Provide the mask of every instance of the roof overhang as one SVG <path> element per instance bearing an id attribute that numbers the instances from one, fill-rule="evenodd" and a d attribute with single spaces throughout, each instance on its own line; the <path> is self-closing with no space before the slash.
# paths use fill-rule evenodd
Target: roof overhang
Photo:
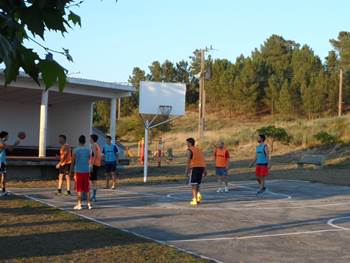
<path id="1" fill-rule="evenodd" d="M 86 79 L 76 78 L 67 78 L 67 82 L 63 92 L 59 92 L 58 86 L 56 84 L 48 90 L 62 94 L 60 95 L 69 94 L 78 95 L 82 96 L 86 96 L 98 99 L 118 98 L 130 96 L 132 92 L 136 92 L 133 86 L 125 84 L 106 82 Z M 5 87 L 4 84 L 4 75 L 0 73 L 0 83 L 3 83 L 0 86 L 0 97 L 1 95 L 1 91 L 6 89 L 8 90 L 12 90 L 11 88 L 29 89 L 36 90 L 41 90 L 45 87 L 44 83 L 40 79 L 40 86 L 35 82 L 27 75 L 23 73 L 20 73 L 15 82 L 13 82 Z"/>

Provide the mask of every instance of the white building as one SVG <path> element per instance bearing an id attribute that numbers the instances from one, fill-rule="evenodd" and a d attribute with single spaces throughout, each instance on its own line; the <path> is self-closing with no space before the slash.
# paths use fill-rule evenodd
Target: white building
<path id="1" fill-rule="evenodd" d="M 21 147 L 26 148 L 37 149 L 37 158 L 44 160 L 46 156 L 47 149 L 58 147 L 58 135 L 62 133 L 66 135 L 70 144 L 74 146 L 78 144 L 78 137 L 82 134 L 88 137 L 92 133 L 93 117 L 93 103 L 96 101 L 105 100 L 109 101 L 111 105 L 110 120 L 110 133 L 113 139 L 116 133 L 116 120 L 117 102 L 118 98 L 129 96 L 134 92 L 134 88 L 128 85 L 76 78 L 68 78 L 66 86 L 63 92 L 59 92 L 56 85 L 45 92 L 43 83 L 40 88 L 28 75 L 21 74 L 16 81 L 5 87 L 4 84 L 4 77 L 1 73 L 0 78 L 2 85 L 0 85 L 0 130 L 8 131 L 10 135 L 9 143 L 13 142 L 18 132 L 24 131 L 28 137 L 21 143 Z"/>

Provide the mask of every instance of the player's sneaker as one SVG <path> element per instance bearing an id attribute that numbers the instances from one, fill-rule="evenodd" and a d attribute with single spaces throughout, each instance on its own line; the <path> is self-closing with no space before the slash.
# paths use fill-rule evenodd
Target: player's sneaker
<path id="1" fill-rule="evenodd" d="M 218 193 L 222 193 L 223 191 L 223 189 L 222 188 L 218 188 L 216 192 Z"/>
<path id="2" fill-rule="evenodd" d="M 202 200 L 202 196 L 200 192 L 198 192 L 197 195 L 197 201 L 199 204 Z"/>
<path id="3" fill-rule="evenodd" d="M 71 191 L 68 191 L 63 195 L 67 196 L 71 196 Z"/>
<path id="4" fill-rule="evenodd" d="M 96 202 L 96 197 L 94 196 L 92 196 L 91 200 L 92 202 Z"/>
<path id="5" fill-rule="evenodd" d="M 261 188 L 263 189 L 259 189 L 256 194 L 257 195 L 263 194 L 266 190 L 266 188 Z"/>
<path id="6" fill-rule="evenodd" d="M 117 187 L 113 186 L 112 185 L 111 190 L 115 190 L 116 188 Z"/>
<path id="7" fill-rule="evenodd" d="M 57 189 L 55 193 L 55 195 L 61 195 L 62 193 L 61 189 Z"/>
<path id="8" fill-rule="evenodd" d="M 87 206 L 90 211 L 92 208 L 92 206 L 89 202 Z"/>
<path id="9" fill-rule="evenodd" d="M 224 190 L 225 193 L 229 192 L 229 191 L 228 187 L 225 187 Z"/>
<path id="10" fill-rule="evenodd" d="M 75 205 L 73 209 L 76 210 L 82 210 L 82 208 L 81 204 L 76 204 L 78 205 Z"/>
<path id="11" fill-rule="evenodd" d="M 197 201 L 194 197 L 190 203 L 190 205 L 195 206 L 199 203 Z"/>

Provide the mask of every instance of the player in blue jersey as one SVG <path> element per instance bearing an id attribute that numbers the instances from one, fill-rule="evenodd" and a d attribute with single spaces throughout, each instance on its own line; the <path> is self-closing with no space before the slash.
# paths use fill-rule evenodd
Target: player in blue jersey
<path id="1" fill-rule="evenodd" d="M 75 148 L 73 152 L 71 165 L 70 169 L 70 173 L 74 175 L 76 185 L 77 197 L 77 205 L 73 207 L 76 210 L 82 210 L 82 193 L 85 193 L 87 197 L 87 205 L 88 209 L 93 209 L 90 200 L 90 187 L 89 183 L 90 169 L 91 171 L 89 162 L 92 155 L 91 153 L 91 149 L 85 145 L 86 143 L 86 138 L 83 134 L 79 138 L 79 146 Z"/>
<path id="2" fill-rule="evenodd" d="M 112 179 L 112 189 L 116 189 L 116 171 L 117 163 L 118 149 L 116 145 L 112 143 L 112 139 L 111 136 L 107 135 L 106 138 L 106 143 L 103 147 L 102 152 L 104 159 L 105 166 L 106 182 L 106 189 L 110 188 L 109 187 L 109 183 L 111 177 Z"/>
<path id="3" fill-rule="evenodd" d="M 267 144 L 265 144 L 266 136 L 262 134 L 261 133 L 258 137 L 258 144 L 256 147 L 256 152 L 255 157 L 253 161 L 250 166 L 253 166 L 254 162 L 256 165 L 256 177 L 259 184 L 259 189 L 257 193 L 257 194 L 261 194 L 265 192 L 266 190 L 265 182 L 266 178 L 269 174 L 270 162 L 270 158 L 269 149 Z"/>

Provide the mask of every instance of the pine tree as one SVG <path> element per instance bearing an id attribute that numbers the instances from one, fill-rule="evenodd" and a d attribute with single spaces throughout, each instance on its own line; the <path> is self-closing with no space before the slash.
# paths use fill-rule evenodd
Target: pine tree
<path id="1" fill-rule="evenodd" d="M 268 86 L 267 86 L 265 99 L 266 103 L 270 109 L 271 114 L 274 115 L 276 107 L 276 103 L 277 103 L 279 99 L 279 95 L 281 87 L 279 81 L 275 75 L 273 75 L 269 78 L 268 82 Z"/>
<path id="2" fill-rule="evenodd" d="M 171 82 L 175 81 L 175 69 L 173 63 L 168 60 L 166 60 L 162 65 L 162 80 L 166 82 Z"/>
<path id="3" fill-rule="evenodd" d="M 147 79 L 153 81 L 162 81 L 162 74 L 163 76 L 162 68 L 159 61 L 155 61 L 149 66 L 150 74 L 148 74 Z"/>
<path id="4" fill-rule="evenodd" d="M 286 79 L 283 84 L 280 91 L 277 106 L 278 111 L 285 116 L 289 116 L 293 115 L 294 111 L 293 109 L 292 96 L 290 91 L 290 87 L 288 82 Z"/>

